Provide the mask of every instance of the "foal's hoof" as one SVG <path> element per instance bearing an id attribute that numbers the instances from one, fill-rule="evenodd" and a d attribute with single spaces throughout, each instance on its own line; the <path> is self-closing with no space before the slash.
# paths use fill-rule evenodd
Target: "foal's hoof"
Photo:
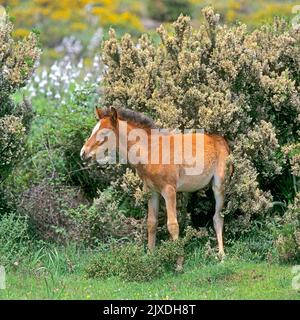
<path id="1" fill-rule="evenodd" d="M 182 273 L 183 271 L 183 266 L 181 265 L 176 265 L 176 267 L 175 271 L 178 273 Z"/>
<path id="2" fill-rule="evenodd" d="M 183 272 L 183 266 L 184 258 L 182 257 L 178 257 L 176 265 L 176 267 L 175 271 L 179 273 L 182 272 Z"/>
<path id="3" fill-rule="evenodd" d="M 224 252 L 219 252 L 217 256 L 218 260 L 222 263 L 224 263 L 225 259 L 225 257 L 226 257 Z"/>

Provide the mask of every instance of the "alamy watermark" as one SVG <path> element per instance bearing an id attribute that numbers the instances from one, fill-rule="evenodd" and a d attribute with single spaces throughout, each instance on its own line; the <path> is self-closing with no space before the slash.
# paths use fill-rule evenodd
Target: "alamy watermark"
<path id="1" fill-rule="evenodd" d="M 6 275 L 4 266 L 0 266 L 0 289 L 5 289 L 6 287 Z"/>
<path id="2" fill-rule="evenodd" d="M 117 164 L 117 153 L 120 155 L 119 162 L 124 164 L 129 163 L 135 165 L 139 164 L 164 165 L 183 165 L 187 175 L 198 175 L 202 173 L 204 168 L 204 129 L 184 130 L 174 130 L 170 131 L 166 129 L 152 129 L 147 130 L 139 128 L 134 128 L 128 131 L 128 125 L 126 121 L 119 121 L 119 127 L 116 132 L 109 128 L 102 128 L 100 120 L 93 130 L 91 135 L 81 151 L 81 158 L 92 158 L 101 164 Z"/>

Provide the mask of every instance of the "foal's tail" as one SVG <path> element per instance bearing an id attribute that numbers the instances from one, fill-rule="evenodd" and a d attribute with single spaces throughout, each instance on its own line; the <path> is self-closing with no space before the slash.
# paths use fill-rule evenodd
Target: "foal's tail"
<path id="1" fill-rule="evenodd" d="M 233 176 L 234 172 L 234 166 L 232 162 L 231 162 L 229 166 L 229 171 L 230 169 L 229 176 L 229 182 L 230 182 Z"/>
<path id="2" fill-rule="evenodd" d="M 231 160 L 228 166 L 229 168 L 228 182 L 230 182 L 234 173 L 234 168 L 233 161 Z M 231 141 L 224 137 L 224 139 L 226 143 L 225 145 L 228 153 L 229 156 L 231 152 L 229 145 Z"/>

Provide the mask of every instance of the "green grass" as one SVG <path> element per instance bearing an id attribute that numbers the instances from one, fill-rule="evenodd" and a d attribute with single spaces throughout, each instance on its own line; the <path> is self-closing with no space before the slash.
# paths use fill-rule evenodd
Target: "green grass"
<path id="1" fill-rule="evenodd" d="M 54 276 L 40 276 L 14 271 L 8 272 L 6 282 L 7 288 L 0 291 L 0 299 L 300 299 L 300 292 L 295 291 L 292 287 L 292 279 L 291 266 L 228 260 L 223 263 L 211 262 L 207 265 L 201 264 L 197 265 L 188 261 L 183 274 L 167 273 L 161 278 L 148 282 L 141 283 L 131 282 L 125 282 L 115 277 L 107 279 L 87 279 L 81 271 L 74 274 L 58 274 Z"/>

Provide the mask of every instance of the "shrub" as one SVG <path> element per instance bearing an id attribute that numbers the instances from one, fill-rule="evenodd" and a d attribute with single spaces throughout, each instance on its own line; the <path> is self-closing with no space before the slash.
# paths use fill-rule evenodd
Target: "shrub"
<path id="1" fill-rule="evenodd" d="M 121 247 L 112 249 L 112 251 L 108 253 L 102 253 L 90 263 L 86 270 L 88 278 L 105 278 L 113 276 L 118 276 L 127 281 L 148 281 L 161 275 L 164 271 L 164 270 L 158 260 L 154 261 L 154 255 L 145 254 L 143 246 L 135 244 L 128 244 Z"/>
<path id="2" fill-rule="evenodd" d="M 14 263 L 18 264 L 20 259 L 24 258 L 28 252 L 29 248 L 30 241 L 29 234 L 29 227 L 28 220 L 26 216 L 21 216 L 15 213 L 6 213 L 5 215 L 1 216 L 0 221 L 0 265 L 8 266 Z"/>
<path id="3" fill-rule="evenodd" d="M 34 65 L 39 57 L 40 51 L 37 47 L 37 39 L 34 34 L 30 34 L 26 39 L 17 42 L 13 40 L 11 34 L 14 26 L 9 22 L 0 24 L 0 113 L 0 148 L 1 152 L 0 159 L 0 181 L 4 179 L 4 171 L 6 176 L 9 169 L 20 156 L 23 150 L 25 131 L 23 127 L 22 118 L 23 114 L 17 109 L 10 96 L 18 89 L 25 85 L 26 81 L 31 75 L 34 69 Z"/>
<path id="4" fill-rule="evenodd" d="M 294 203 L 289 205 L 288 208 L 283 217 L 282 227 L 277 231 L 279 234 L 277 239 L 275 243 L 278 254 L 280 260 L 284 262 L 300 262 L 300 192 L 298 192 L 295 198 Z"/>
<path id="5" fill-rule="evenodd" d="M 118 179 L 113 183 L 114 188 L 117 192 L 117 194 L 120 200 L 121 208 L 129 216 L 139 218 L 144 217 L 147 213 L 147 205 L 149 194 L 143 189 L 143 185 L 141 180 L 137 174 L 130 168 L 126 168 L 126 172 Z"/>
<path id="6" fill-rule="evenodd" d="M 215 14 L 210 7 L 203 10 L 206 22 L 198 29 L 193 29 L 189 18 L 181 15 L 173 25 L 173 33 L 168 32 L 162 25 L 157 31 L 161 39 L 160 45 L 156 46 L 147 35 L 143 35 L 136 46 L 129 35 L 125 35 L 118 41 L 113 30 L 103 47 L 103 61 L 109 67 L 104 77 L 104 88 L 103 105 L 128 108 L 146 113 L 155 118 L 158 125 L 170 128 L 203 128 L 209 133 L 217 133 L 223 135 L 230 141 L 231 151 L 231 159 L 235 168 L 232 179 L 226 190 L 226 204 L 223 212 L 228 216 L 227 220 L 234 217 L 234 222 L 227 225 L 227 230 L 234 234 L 248 231 L 255 216 L 265 216 L 273 209 L 274 200 L 283 204 L 294 199 L 293 180 L 284 150 L 286 146 L 295 143 L 299 140 L 300 110 L 299 87 L 300 83 L 299 68 L 299 31 L 293 29 L 283 20 L 275 19 L 273 26 L 265 25 L 251 32 L 243 25 L 228 27 L 219 24 L 219 15 Z M 214 199 L 201 197 L 197 202 L 203 208 L 207 207 L 207 202 Z M 294 177 L 298 186 L 298 178 Z"/>
<path id="7" fill-rule="evenodd" d="M 25 130 L 20 118 L 11 115 L 6 115 L 0 119 L 0 142 L 1 150 L 5 151 L 1 152 L 0 163 L 0 173 L 1 181 L 5 179 L 9 172 L 9 170 L 17 160 L 19 160 L 22 155 L 24 151 L 23 144 L 24 146 Z"/>
<path id="8" fill-rule="evenodd" d="M 103 191 L 98 191 L 98 195 L 94 200 L 92 206 L 82 205 L 76 208 L 67 210 L 66 214 L 74 219 L 81 228 L 81 238 L 87 244 L 93 246 L 97 245 L 101 242 L 106 242 L 112 239 L 129 239 L 142 240 L 144 233 L 144 223 L 143 219 L 138 220 L 131 217 L 126 217 L 119 209 L 119 201 L 114 190 L 112 188 L 108 188 Z"/>
<path id="9" fill-rule="evenodd" d="M 140 243 L 130 243 L 122 246 L 113 244 L 109 249 L 109 251 L 103 251 L 96 257 L 92 259 L 86 270 L 87 276 L 91 278 L 105 278 L 113 276 L 118 276 L 127 281 L 135 281 L 140 282 L 149 281 L 158 277 L 162 276 L 164 272 L 175 270 L 175 266 L 177 257 L 185 255 L 185 249 L 189 248 L 191 250 L 192 239 L 196 238 L 201 239 L 205 239 L 207 235 L 206 233 L 198 232 L 191 228 L 187 228 L 185 236 L 177 241 L 165 241 L 152 253 L 145 253 L 144 246 Z"/>
<path id="10" fill-rule="evenodd" d="M 32 114 L 27 99 L 21 105 L 17 105 L 12 101 L 11 96 L 18 89 L 24 86 L 31 75 L 34 69 L 35 64 L 39 58 L 40 51 L 37 45 L 38 40 L 35 34 L 31 33 L 25 39 L 18 41 L 14 41 L 12 37 L 13 26 L 6 17 L 0 25 L 0 151 L 0 188 L 2 188 L 4 180 L 8 177 L 10 171 L 17 161 L 23 158 L 26 129 L 29 125 Z M 3 207 L 4 198 L 0 199 L 0 208 Z M 5 198 L 5 191 L 0 192 Z"/>
<path id="11" fill-rule="evenodd" d="M 81 226 L 76 224 L 76 222 L 69 216 L 65 214 L 65 210 L 71 210 L 87 202 L 86 198 L 78 188 L 55 184 L 47 179 L 38 184 L 29 188 L 19 198 L 19 202 L 17 206 L 18 211 L 28 216 L 31 227 L 39 238 L 48 241 L 53 241 L 61 243 L 71 242 L 69 241 L 78 242 L 81 240 L 80 235 Z"/>

